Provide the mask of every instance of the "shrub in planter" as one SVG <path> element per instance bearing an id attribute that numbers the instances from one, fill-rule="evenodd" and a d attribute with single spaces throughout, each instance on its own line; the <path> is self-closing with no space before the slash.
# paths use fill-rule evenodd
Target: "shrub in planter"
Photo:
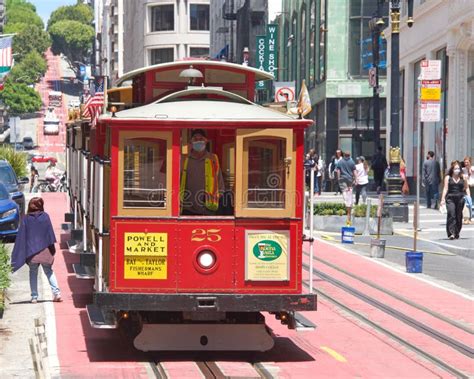
<path id="1" fill-rule="evenodd" d="M 8 250 L 4 244 L 0 242 L 0 317 L 3 313 L 5 302 L 5 296 L 6 290 L 10 285 L 11 281 L 10 277 L 11 269 L 10 259 L 9 255 Z"/>
<path id="2" fill-rule="evenodd" d="M 346 209 L 344 203 L 320 203 L 314 205 L 314 215 L 321 216 L 342 216 L 346 215 Z M 367 205 L 363 204 L 355 205 L 352 210 L 352 217 L 366 217 Z M 377 214 L 377 206 L 371 206 L 370 211 L 370 217 L 376 218 Z M 390 217 L 387 209 L 383 209 L 382 213 L 382 217 Z"/>

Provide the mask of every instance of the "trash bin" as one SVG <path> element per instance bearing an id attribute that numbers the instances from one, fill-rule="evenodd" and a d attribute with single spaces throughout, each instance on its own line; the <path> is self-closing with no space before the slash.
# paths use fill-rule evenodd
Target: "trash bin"
<path id="1" fill-rule="evenodd" d="M 422 273 L 423 255 L 424 254 L 420 252 L 416 252 L 410 251 L 406 253 L 406 271 L 409 273 Z"/>
<path id="2" fill-rule="evenodd" d="M 386 240 L 380 239 L 371 239 L 370 248 L 370 257 L 375 258 L 384 258 Z"/>
<path id="3" fill-rule="evenodd" d="M 355 227 L 342 227 L 341 230 L 341 242 L 343 243 L 352 244 L 354 243 Z"/>

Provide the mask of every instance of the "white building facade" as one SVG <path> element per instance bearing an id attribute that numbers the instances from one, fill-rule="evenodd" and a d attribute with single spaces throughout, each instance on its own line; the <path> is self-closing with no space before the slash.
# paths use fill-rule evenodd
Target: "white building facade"
<path id="1" fill-rule="evenodd" d="M 415 176 L 416 159 L 423 160 L 429 150 L 434 151 L 442 166 L 449 168 L 451 160 L 461 160 L 467 155 L 474 156 L 474 0 L 415 0 L 413 28 L 408 28 L 406 21 L 406 1 L 403 5 L 400 27 L 400 126 L 402 154 L 407 162 L 408 176 Z M 420 123 L 419 118 L 418 83 L 417 79 L 420 73 L 420 62 L 425 59 L 436 59 L 442 61 L 442 78 L 441 122 Z M 421 138 L 421 154 L 417 158 L 417 128 L 420 128 Z M 387 39 L 391 37 L 387 30 Z M 388 108 L 387 117 L 391 114 Z"/>
<path id="2" fill-rule="evenodd" d="M 125 73 L 129 71 L 150 65 L 184 59 L 188 57 L 209 57 L 210 29 L 210 0 L 105 0 L 102 15 L 102 20 L 98 21 L 102 24 L 102 35 L 101 35 L 103 60 L 104 74 L 108 75 L 113 81 Z"/>

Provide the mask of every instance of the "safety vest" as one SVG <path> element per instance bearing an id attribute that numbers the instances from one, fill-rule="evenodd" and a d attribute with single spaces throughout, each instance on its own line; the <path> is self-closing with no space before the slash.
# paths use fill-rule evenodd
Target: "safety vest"
<path id="1" fill-rule="evenodd" d="M 215 154 L 211 154 L 211 155 L 205 158 L 205 186 L 204 190 L 205 194 L 205 206 L 208 210 L 213 211 L 217 211 L 219 203 L 218 172 L 219 174 L 219 162 L 217 157 Z M 180 190 L 180 194 L 181 204 L 184 200 L 184 193 L 186 188 L 187 172 L 189 157 L 186 157 L 183 164 L 183 169 L 181 177 Z"/>

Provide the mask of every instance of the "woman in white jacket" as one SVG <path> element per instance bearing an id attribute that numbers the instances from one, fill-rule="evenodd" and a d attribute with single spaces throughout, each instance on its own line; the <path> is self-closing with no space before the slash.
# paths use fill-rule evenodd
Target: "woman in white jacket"
<path id="1" fill-rule="evenodd" d="M 362 196 L 362 203 L 366 205 L 367 193 L 367 186 L 369 181 L 368 176 L 369 169 L 368 165 L 363 156 L 361 156 L 356 158 L 356 191 L 355 204 L 358 205 L 360 196 Z"/>

